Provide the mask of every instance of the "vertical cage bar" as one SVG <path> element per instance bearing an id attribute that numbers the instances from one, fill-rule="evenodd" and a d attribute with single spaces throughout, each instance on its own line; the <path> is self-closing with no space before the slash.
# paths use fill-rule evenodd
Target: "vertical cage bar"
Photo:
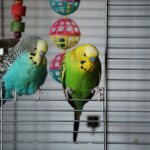
<path id="1" fill-rule="evenodd" d="M 0 137 L 1 142 L 0 145 L 0 150 L 3 150 L 3 102 L 1 99 L 0 103 L 1 103 L 1 107 L 0 114 L 1 112 L 0 117 L 0 130 L 1 128 Z M 1 34 L 0 32 L 2 38 L 4 38 L 5 34 L 4 29 L 4 0 L 1 0 L 0 5 L 1 3 L 0 7 L 1 11 L 1 17 L 0 15 L 1 19 L 1 28 L 0 26 L 1 30 Z M 1 92 L 2 88 L 0 91 L 0 95 L 1 95 L 2 95 L 2 90 Z M 0 97 L 1 98 L 3 98 L 1 96 Z"/>
<path id="2" fill-rule="evenodd" d="M 0 132 L 1 141 L 0 146 L 0 150 L 3 150 L 3 100 L 1 100 L 1 109 L 0 113 L 1 111 L 0 117 L 1 115 L 1 119 L 0 122 L 1 120 L 0 124 L 1 134 Z"/>
<path id="3" fill-rule="evenodd" d="M 105 72 L 104 79 L 104 84 L 105 88 L 104 95 L 103 107 L 104 111 L 103 115 L 104 121 L 104 150 L 105 150 L 109 149 L 107 147 L 107 106 L 108 108 L 107 104 L 108 106 L 107 101 L 107 68 L 108 60 L 107 62 L 108 58 L 108 0 L 105 0 L 105 67 L 104 74 Z"/>
<path id="4" fill-rule="evenodd" d="M 1 10 L 1 37 L 3 38 L 5 36 L 4 29 L 4 0 L 1 0 L 1 8 L 0 6 Z"/>
<path id="5" fill-rule="evenodd" d="M 13 136 L 14 141 L 17 141 L 17 131 L 18 128 L 17 125 L 19 123 L 15 122 L 14 121 L 13 127 L 14 125 L 14 129 L 15 132 L 14 132 Z M 14 116 L 13 116 L 15 121 L 16 120 L 17 120 L 18 117 L 17 116 L 18 112 L 17 114 L 17 99 L 14 103 Z M 14 142 L 14 149 L 15 150 L 19 149 L 17 147 L 17 142 Z"/>

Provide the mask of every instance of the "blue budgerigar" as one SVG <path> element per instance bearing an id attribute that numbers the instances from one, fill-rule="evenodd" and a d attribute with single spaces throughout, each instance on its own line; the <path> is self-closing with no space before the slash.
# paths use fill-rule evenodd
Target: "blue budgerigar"
<path id="1" fill-rule="evenodd" d="M 11 99 L 13 96 L 13 92 L 20 96 L 23 95 L 29 95 L 35 93 L 45 81 L 47 74 L 47 61 L 45 55 L 47 51 L 48 47 L 48 45 L 46 41 L 36 36 L 35 36 L 30 37 L 25 39 L 27 40 L 23 39 L 25 42 L 22 41 L 22 45 L 21 42 L 17 44 L 16 49 L 12 49 L 14 51 L 9 51 L 12 53 L 14 52 L 15 58 L 12 59 L 13 56 L 10 58 L 14 61 L 10 62 L 12 61 L 7 62 L 7 64 L 3 62 L 3 70 L 1 68 L 1 72 L 3 71 L 2 78 L 3 83 L 5 92 L 3 95 L 5 99 Z M 8 52 L 7 59 L 10 60 L 8 56 L 9 55 L 10 56 Z M 21 51 L 17 51 L 18 48 Z"/>
<path id="2" fill-rule="evenodd" d="M 9 51 L 3 58 L 3 59 L 0 65 L 0 82 L 3 76 L 7 71 L 7 70 L 12 63 L 16 60 L 16 58 L 20 56 L 24 51 L 28 51 L 34 54 L 35 54 L 36 49 L 38 40 L 43 39 L 38 36 L 34 35 L 30 36 L 29 36 L 21 38 L 17 45 L 10 50 Z"/>

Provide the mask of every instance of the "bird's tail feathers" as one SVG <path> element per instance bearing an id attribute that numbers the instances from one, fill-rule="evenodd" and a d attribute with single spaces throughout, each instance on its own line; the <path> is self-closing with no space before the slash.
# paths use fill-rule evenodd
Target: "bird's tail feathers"
<path id="1" fill-rule="evenodd" d="M 76 142 L 79 128 L 80 121 L 80 117 L 82 112 L 81 111 L 79 112 L 80 111 L 75 111 L 74 114 L 74 129 L 73 138 L 73 142 Z"/>

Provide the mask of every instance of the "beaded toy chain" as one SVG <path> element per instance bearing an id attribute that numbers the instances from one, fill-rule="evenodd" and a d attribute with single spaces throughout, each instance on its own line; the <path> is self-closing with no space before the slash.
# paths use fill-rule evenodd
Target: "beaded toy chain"
<path id="1" fill-rule="evenodd" d="M 14 2 L 16 3 L 12 5 L 12 14 L 14 19 L 15 20 L 11 22 L 11 31 L 14 32 L 14 37 L 16 38 L 5 39 L 4 26 L 4 0 L 1 0 L 1 6 L 0 4 L 1 12 L 1 38 L 3 39 L 0 39 L 0 61 L 2 61 L 4 55 L 7 53 L 9 47 L 10 48 L 14 46 L 18 43 L 19 39 L 21 36 L 21 32 L 24 32 L 25 27 L 25 23 L 20 21 L 22 20 L 22 16 L 25 16 L 26 11 L 26 7 L 21 5 L 23 4 L 23 0 L 17 0 Z"/>
<path id="2" fill-rule="evenodd" d="M 11 31 L 14 32 L 14 37 L 18 39 L 20 38 L 22 34 L 20 33 L 23 32 L 24 32 L 25 27 L 25 23 L 20 21 L 22 21 L 22 16 L 25 16 L 26 12 L 26 7 L 21 4 L 23 4 L 23 0 L 15 0 L 15 4 L 12 5 L 12 12 L 11 12 L 13 16 L 14 21 L 11 22 Z"/>

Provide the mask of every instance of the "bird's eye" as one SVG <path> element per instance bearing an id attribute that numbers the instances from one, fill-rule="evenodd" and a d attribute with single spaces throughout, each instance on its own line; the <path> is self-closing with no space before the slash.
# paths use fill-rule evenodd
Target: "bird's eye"
<path id="1" fill-rule="evenodd" d="M 93 64 L 96 60 L 96 58 L 95 57 L 91 57 L 90 60 Z"/>
<path id="2" fill-rule="evenodd" d="M 82 61 L 84 60 L 80 61 L 81 64 L 83 64 L 87 61 Z"/>
<path id="3" fill-rule="evenodd" d="M 84 53 L 85 58 L 86 56 L 86 54 Z"/>
<path id="4" fill-rule="evenodd" d="M 34 47 L 34 51 L 35 50 L 38 48 Z"/>

